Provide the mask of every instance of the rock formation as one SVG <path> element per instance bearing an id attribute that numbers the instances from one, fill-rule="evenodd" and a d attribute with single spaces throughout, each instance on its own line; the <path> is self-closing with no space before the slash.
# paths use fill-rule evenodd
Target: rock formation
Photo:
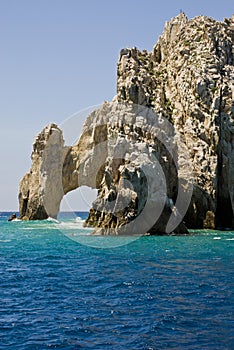
<path id="1" fill-rule="evenodd" d="M 9 223 L 11 221 L 13 221 L 17 219 L 17 217 L 16 213 L 12 214 L 8 219 Z"/>
<path id="2" fill-rule="evenodd" d="M 60 203 L 64 194 L 62 180 L 62 172 L 65 155 L 68 150 L 64 147 L 64 143 L 61 130 L 54 124 L 51 124 L 43 129 L 43 131 L 38 135 L 33 144 L 32 161 L 32 166 L 29 173 L 26 174 L 21 181 L 19 196 L 19 209 L 21 219 L 30 220 L 42 220 L 51 217 L 56 217 L 59 210 Z"/>
<path id="3" fill-rule="evenodd" d="M 114 234 L 179 232 L 186 233 L 188 228 L 234 228 L 234 222 L 234 38 L 234 18 L 219 22 L 207 17 L 201 16 L 188 20 L 183 12 L 165 25 L 164 32 L 151 52 L 140 51 L 136 48 L 121 50 L 117 74 L 117 95 L 112 103 L 104 103 L 100 109 L 92 113 L 85 122 L 81 137 L 75 146 L 64 147 L 61 129 L 53 124 L 45 128 L 36 139 L 32 155 L 32 167 L 29 173 L 25 175 L 20 184 L 19 198 L 21 219 L 43 219 L 49 216 L 56 217 L 63 195 L 83 185 L 98 189 L 98 194 L 85 225 L 94 227 L 96 233 L 105 234 Z"/>

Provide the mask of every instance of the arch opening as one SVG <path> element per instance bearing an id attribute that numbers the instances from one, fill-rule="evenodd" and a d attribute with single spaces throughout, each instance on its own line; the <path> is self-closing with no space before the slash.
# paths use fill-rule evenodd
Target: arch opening
<path id="1" fill-rule="evenodd" d="M 82 186 L 80 187 L 75 189 L 67 193 L 63 198 L 60 205 L 60 209 L 59 213 L 64 212 L 89 212 L 89 211 L 92 206 L 93 201 L 96 199 L 97 195 L 97 190 L 91 188 L 87 186 Z"/>

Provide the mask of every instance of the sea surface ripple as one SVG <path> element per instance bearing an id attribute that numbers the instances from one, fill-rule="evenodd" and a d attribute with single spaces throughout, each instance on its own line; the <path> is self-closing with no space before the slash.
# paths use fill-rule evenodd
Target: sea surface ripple
<path id="1" fill-rule="evenodd" d="M 72 231 L 80 232 L 81 228 L 76 228 L 77 220 L 68 215 L 58 223 L 51 221 L 39 222 L 6 222 L 11 213 L 0 213 L 0 285 L 1 291 L 0 314 L 0 349 L 16 350 L 21 349 L 96 349 L 130 350 L 141 349 L 186 349 L 199 350 L 234 349 L 234 232 L 197 231 L 189 236 L 170 236 L 142 237 L 129 244 L 107 249 L 93 248 L 70 239 L 58 226 L 61 222 Z M 122 239 L 118 237 L 104 237 L 105 242 Z M 76 213 L 83 219 L 86 213 Z"/>

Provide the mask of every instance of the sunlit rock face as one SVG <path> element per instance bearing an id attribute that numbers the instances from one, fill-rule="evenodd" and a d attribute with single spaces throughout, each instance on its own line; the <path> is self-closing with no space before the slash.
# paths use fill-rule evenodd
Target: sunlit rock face
<path id="1" fill-rule="evenodd" d="M 62 131 L 54 124 L 51 124 L 46 127 L 43 130 L 36 138 L 33 145 L 33 151 L 31 156 L 32 162 L 32 166 L 29 172 L 21 179 L 19 194 L 19 208 L 21 218 L 31 220 L 39 219 L 41 220 L 50 217 L 56 218 L 60 205 L 60 203 L 64 195 L 62 183 L 62 173 L 64 158 L 66 151 L 62 135 Z"/>
<path id="2" fill-rule="evenodd" d="M 151 52 L 140 51 L 136 48 L 121 50 L 118 66 L 117 83 L 117 95 L 112 102 L 103 104 L 101 108 L 90 114 L 85 123 L 79 141 L 73 146 L 65 147 L 61 130 L 54 124 L 47 126 L 38 136 L 34 143 L 31 169 L 21 181 L 19 194 L 20 212 L 21 218 L 32 220 L 57 216 L 61 200 L 65 194 L 83 185 L 98 189 L 97 195 L 85 224 L 94 228 L 95 233 L 102 234 L 186 233 L 189 228 L 234 228 L 234 70 L 233 64 L 234 24 L 233 19 L 227 19 L 223 22 L 218 22 L 208 17 L 200 16 L 190 20 L 182 13 L 165 24 L 164 32 Z"/>

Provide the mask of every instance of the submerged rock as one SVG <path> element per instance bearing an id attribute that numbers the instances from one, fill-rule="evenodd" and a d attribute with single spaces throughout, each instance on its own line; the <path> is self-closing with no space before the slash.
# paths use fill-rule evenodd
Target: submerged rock
<path id="1" fill-rule="evenodd" d="M 203 228 L 234 227 L 234 57 L 233 53 L 234 37 L 234 20 L 230 18 L 221 23 L 203 15 L 190 20 L 182 13 L 165 24 L 164 32 L 151 52 L 141 51 L 136 48 L 121 50 L 118 66 L 117 97 L 110 103 L 104 103 L 100 109 L 92 113 L 85 122 L 80 140 L 74 146 L 64 147 L 62 132 L 55 124 L 48 125 L 35 140 L 32 155 L 32 168 L 21 181 L 19 195 L 20 212 L 21 218 L 35 219 L 56 218 L 63 195 L 83 185 L 98 189 L 98 194 L 85 225 L 93 227 L 96 234 L 187 233 L 187 228 Z"/>

